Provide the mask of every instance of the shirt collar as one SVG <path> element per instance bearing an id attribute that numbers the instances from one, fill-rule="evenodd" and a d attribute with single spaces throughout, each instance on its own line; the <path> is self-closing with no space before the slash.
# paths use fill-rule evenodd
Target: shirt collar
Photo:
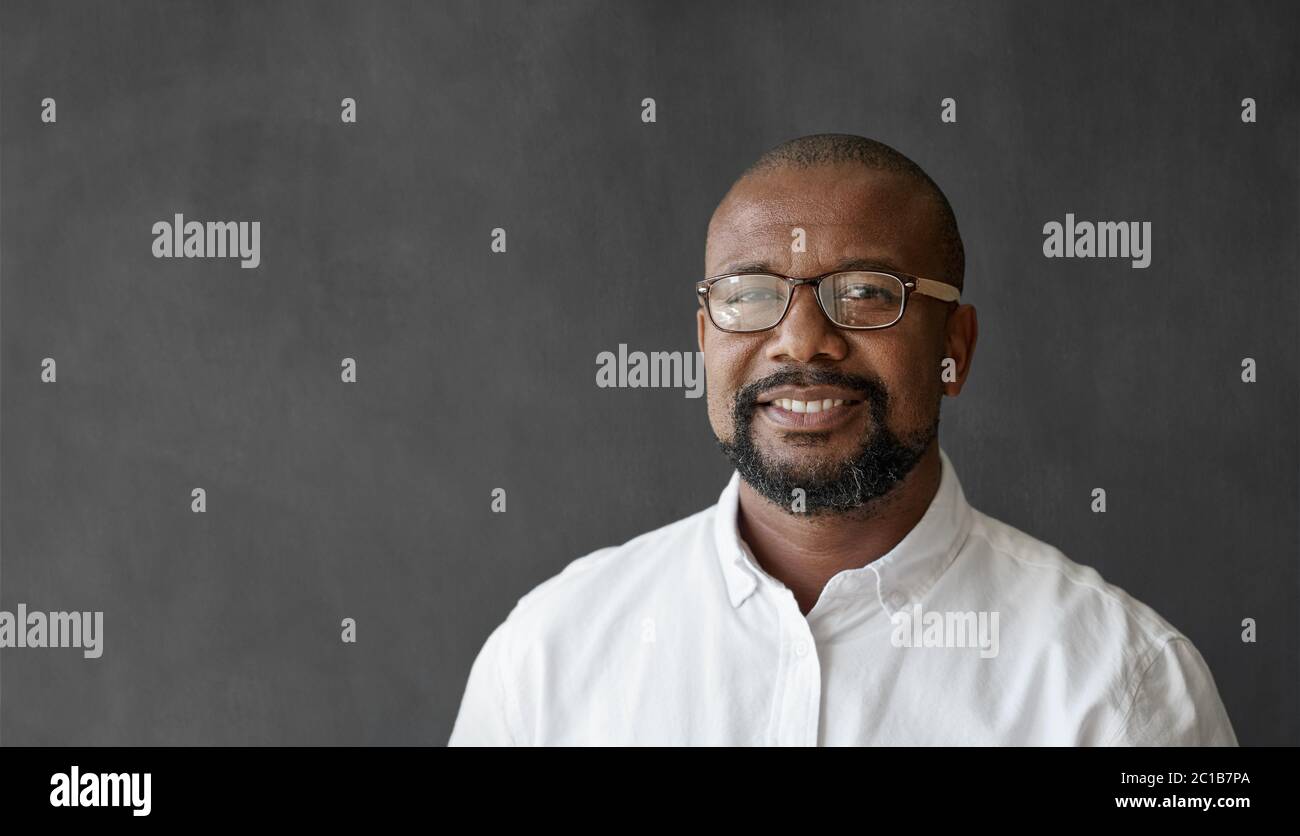
<path id="1" fill-rule="evenodd" d="M 955 470 L 945 451 L 940 447 L 941 479 L 937 492 L 920 520 L 892 550 L 866 566 L 837 573 L 827 585 L 822 597 L 856 595 L 869 590 L 873 598 L 878 592 L 891 611 L 899 609 L 924 595 L 949 566 L 968 535 L 972 521 L 972 510 L 966 500 Z M 762 583 L 781 584 L 764 571 L 740 536 L 737 523 L 740 476 L 736 470 L 720 495 L 713 521 L 715 543 L 731 604 L 738 608 Z"/>

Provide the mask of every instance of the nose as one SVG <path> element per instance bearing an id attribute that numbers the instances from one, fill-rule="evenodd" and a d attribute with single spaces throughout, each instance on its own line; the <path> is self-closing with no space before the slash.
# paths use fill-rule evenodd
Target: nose
<path id="1" fill-rule="evenodd" d="M 774 336 L 768 351 L 769 358 L 778 361 L 790 361 L 802 364 L 817 360 L 827 360 L 836 361 L 844 359 L 848 345 L 841 330 L 826 316 L 819 304 L 813 286 L 803 285 L 794 289 L 788 312 L 780 324 L 773 330 Z"/>

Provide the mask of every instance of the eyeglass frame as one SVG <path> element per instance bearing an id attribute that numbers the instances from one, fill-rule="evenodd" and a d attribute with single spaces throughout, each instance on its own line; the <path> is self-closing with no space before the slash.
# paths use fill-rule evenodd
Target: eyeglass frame
<path id="1" fill-rule="evenodd" d="M 748 270 L 728 273 L 706 278 L 696 282 L 697 299 L 706 310 L 711 323 L 722 332 L 742 334 L 759 333 L 778 327 L 790 311 L 797 288 L 802 285 L 811 285 L 819 308 L 834 326 L 850 330 L 876 330 L 891 327 L 901 321 L 906 310 L 908 298 L 915 292 L 949 303 L 959 302 L 961 292 L 957 287 L 946 282 L 925 278 L 890 269 L 840 269 L 813 277 L 802 279 L 764 270 Z M 893 321 L 883 325 L 853 326 L 840 324 L 827 311 L 818 291 L 821 281 L 834 276 L 852 273 L 872 273 L 889 276 L 899 281 L 904 288 L 903 299 L 898 315 Z M 724 328 L 717 323 L 708 302 L 708 295 L 713 285 L 724 279 L 751 275 L 779 278 L 791 287 L 783 312 L 776 322 L 764 328 L 748 330 L 737 330 Z"/>

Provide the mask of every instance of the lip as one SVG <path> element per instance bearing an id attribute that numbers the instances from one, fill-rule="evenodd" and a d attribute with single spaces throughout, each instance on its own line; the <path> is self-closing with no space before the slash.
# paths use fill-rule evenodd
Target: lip
<path id="1" fill-rule="evenodd" d="M 774 403 L 759 404 L 758 411 L 764 419 L 785 430 L 826 431 L 840 427 L 857 417 L 863 405 L 862 400 L 851 404 L 847 403 L 827 410 L 814 413 L 799 413 L 787 410 Z"/>
<path id="2" fill-rule="evenodd" d="M 804 387 L 792 386 L 782 386 L 766 391 L 756 399 L 760 405 L 765 405 L 779 399 L 795 399 L 803 401 L 826 400 L 863 401 L 863 393 L 859 391 L 841 388 L 824 386 Z"/>

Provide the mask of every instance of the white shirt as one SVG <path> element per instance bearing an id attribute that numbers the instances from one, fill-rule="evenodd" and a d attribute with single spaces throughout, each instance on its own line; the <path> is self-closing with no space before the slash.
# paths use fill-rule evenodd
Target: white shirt
<path id="1" fill-rule="evenodd" d="M 449 745 L 1237 745 L 1210 671 L 1191 642 L 1151 609 L 1052 547 L 969 507 L 948 454 L 941 449 L 942 483 L 922 519 L 890 552 L 864 567 L 835 574 L 805 617 L 788 587 L 761 569 L 737 529 L 739 473 L 733 474 L 717 505 L 618 545 L 580 557 L 524 596 L 485 642 L 472 667 Z"/>

